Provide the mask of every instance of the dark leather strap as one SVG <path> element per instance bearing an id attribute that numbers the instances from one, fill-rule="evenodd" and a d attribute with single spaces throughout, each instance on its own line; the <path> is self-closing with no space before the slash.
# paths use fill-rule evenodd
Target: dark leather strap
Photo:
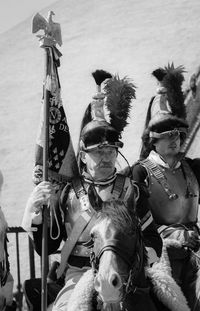
<path id="1" fill-rule="evenodd" d="M 69 257 L 81 234 L 86 227 L 90 222 L 93 216 L 96 214 L 94 210 L 93 209 L 90 209 L 86 210 L 80 215 L 75 224 L 72 230 L 70 235 L 67 239 L 62 249 L 61 254 L 61 262 L 57 270 L 57 277 L 60 278 L 64 272 L 66 268 L 67 262 Z"/>
<path id="2" fill-rule="evenodd" d="M 165 192 L 168 196 L 170 200 L 178 199 L 177 198 L 177 194 L 174 193 L 171 189 L 169 185 L 165 176 L 159 166 L 157 165 L 149 159 L 148 158 L 140 162 L 144 167 L 148 168 L 150 172 L 156 179 L 160 184 Z"/>

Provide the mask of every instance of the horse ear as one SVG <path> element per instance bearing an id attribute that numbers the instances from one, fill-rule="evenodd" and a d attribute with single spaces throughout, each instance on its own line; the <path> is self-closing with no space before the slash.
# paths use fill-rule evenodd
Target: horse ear
<path id="1" fill-rule="evenodd" d="M 139 191 L 138 186 L 134 183 L 132 183 L 128 188 L 125 195 L 124 200 L 126 202 L 127 208 L 130 212 L 135 212 L 136 208 L 136 202 L 139 196 Z"/>

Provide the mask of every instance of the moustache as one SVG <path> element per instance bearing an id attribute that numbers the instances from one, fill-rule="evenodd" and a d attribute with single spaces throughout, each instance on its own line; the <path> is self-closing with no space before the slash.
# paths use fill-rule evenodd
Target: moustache
<path id="1" fill-rule="evenodd" d="M 177 146 L 176 142 L 174 142 L 170 144 L 169 147 L 170 148 L 174 148 L 172 149 L 177 148 Z"/>
<path id="2" fill-rule="evenodd" d="M 112 167 L 112 163 L 110 162 L 101 162 L 103 161 L 99 162 L 98 167 L 101 168 L 111 168 Z"/>

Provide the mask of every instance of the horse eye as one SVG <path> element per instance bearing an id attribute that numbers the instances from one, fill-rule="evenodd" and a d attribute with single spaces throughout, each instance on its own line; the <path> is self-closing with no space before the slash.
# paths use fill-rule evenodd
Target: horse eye
<path id="1" fill-rule="evenodd" d="M 91 232 L 90 235 L 92 240 L 96 240 L 94 239 L 98 238 L 98 232 L 95 230 Z"/>
<path id="2" fill-rule="evenodd" d="M 83 243 L 83 247 L 84 246 L 88 248 L 92 248 L 94 243 L 93 239 L 92 238 L 86 242 Z"/>
<path id="3" fill-rule="evenodd" d="M 94 244 L 94 240 L 98 237 L 97 236 L 96 232 L 91 232 L 90 235 L 91 239 L 93 242 Z"/>
<path id="4" fill-rule="evenodd" d="M 90 235 L 92 240 L 94 241 L 95 237 L 94 233 L 91 233 Z"/>

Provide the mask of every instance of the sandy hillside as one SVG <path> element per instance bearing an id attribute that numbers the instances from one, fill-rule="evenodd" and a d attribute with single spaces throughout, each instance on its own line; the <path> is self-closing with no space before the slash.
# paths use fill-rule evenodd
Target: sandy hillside
<path id="1" fill-rule="evenodd" d="M 45 16 L 50 8 L 56 13 L 55 20 L 61 24 L 63 39 L 61 66 L 59 71 L 62 88 L 62 94 L 64 105 L 67 115 L 75 148 L 76 147 L 81 116 L 95 91 L 95 84 L 91 77 L 91 72 L 98 68 L 132 78 L 137 87 L 137 98 L 134 102 L 129 125 L 126 129 L 124 135 L 125 146 L 123 152 L 131 164 L 138 158 L 140 143 L 140 137 L 145 116 L 145 111 L 150 98 L 155 93 L 156 83 L 149 73 L 158 66 L 163 66 L 172 61 L 177 65 L 185 65 L 187 72 L 185 76 L 187 82 L 190 75 L 200 63 L 200 0 L 184 0 L 100 0 L 60 0 L 41 13 Z M 11 30 L 0 35 L 0 63 L 1 73 L 0 90 L 1 96 L 0 131 L 0 166 L 4 174 L 5 180 L 4 190 L 2 198 L 2 205 L 10 226 L 20 225 L 26 200 L 32 188 L 31 176 L 34 158 L 35 139 L 37 130 L 40 107 L 44 62 L 43 50 L 39 47 L 38 40 L 31 32 L 31 17 Z M 193 149 L 193 154 L 197 154 L 197 146 Z"/>

